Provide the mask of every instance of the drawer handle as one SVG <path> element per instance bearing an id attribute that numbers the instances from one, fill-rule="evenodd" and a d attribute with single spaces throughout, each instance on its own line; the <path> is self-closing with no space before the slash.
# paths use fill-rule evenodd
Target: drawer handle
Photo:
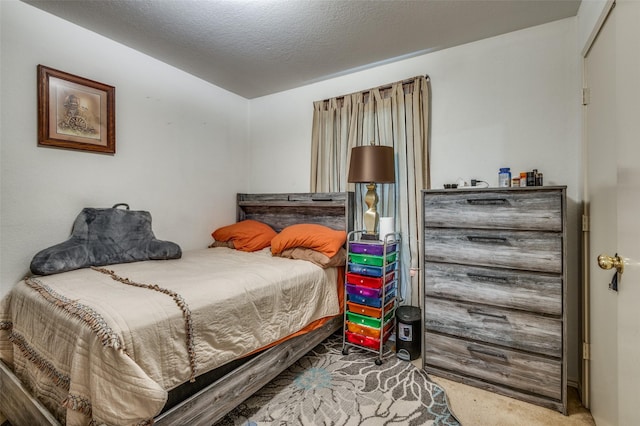
<path id="1" fill-rule="evenodd" d="M 486 275 L 479 274 L 467 273 L 467 276 L 471 279 L 482 282 L 489 282 L 496 283 L 507 284 L 509 283 L 509 279 L 505 277 L 490 276 Z"/>
<path id="2" fill-rule="evenodd" d="M 483 199 L 467 199 L 467 203 L 474 205 L 503 205 L 508 204 L 508 200 L 505 198 L 487 198 Z"/>
<path id="3" fill-rule="evenodd" d="M 494 244 L 498 244 L 505 243 L 509 240 L 508 239 L 503 237 L 497 237 L 477 236 L 467 236 L 467 239 L 471 242 L 485 243 Z"/>
<path id="4" fill-rule="evenodd" d="M 501 319 L 506 321 L 508 317 L 504 314 L 500 315 L 501 314 L 494 314 L 481 311 L 469 308 L 468 310 L 467 308 L 467 312 L 472 315 L 480 315 L 494 318 Z"/>
<path id="5" fill-rule="evenodd" d="M 471 346 L 466 347 L 470 353 L 476 353 L 502 359 L 502 360 L 507 361 L 507 357 L 505 354 L 497 352 L 490 351 L 478 348 L 475 348 Z"/>

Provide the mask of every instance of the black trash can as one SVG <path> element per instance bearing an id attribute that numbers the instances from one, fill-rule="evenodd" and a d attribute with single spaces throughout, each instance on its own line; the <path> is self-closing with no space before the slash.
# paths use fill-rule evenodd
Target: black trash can
<path id="1" fill-rule="evenodd" d="M 419 358 L 421 354 L 421 311 L 419 307 L 411 306 L 399 306 L 396 311 L 396 352 L 398 358 L 409 361 Z"/>

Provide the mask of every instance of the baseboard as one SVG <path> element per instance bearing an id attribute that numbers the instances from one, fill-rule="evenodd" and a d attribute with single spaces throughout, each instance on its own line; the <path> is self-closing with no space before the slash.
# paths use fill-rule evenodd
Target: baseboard
<path id="1" fill-rule="evenodd" d="M 579 400 L 584 406 L 584 399 L 582 385 L 581 381 L 578 380 L 574 378 L 568 378 L 567 382 L 567 386 L 575 388 L 577 391 Z"/>
<path id="2" fill-rule="evenodd" d="M 578 389 L 579 393 L 581 390 L 581 384 L 578 379 L 572 378 L 568 378 L 567 380 L 567 384 L 570 388 L 571 387 Z"/>

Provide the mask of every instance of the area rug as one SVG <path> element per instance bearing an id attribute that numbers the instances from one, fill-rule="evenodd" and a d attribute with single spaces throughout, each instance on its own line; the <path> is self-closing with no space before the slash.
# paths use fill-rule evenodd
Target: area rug
<path id="1" fill-rule="evenodd" d="M 426 373 L 409 362 L 398 359 L 392 351 L 384 352 L 382 365 L 376 365 L 377 353 L 348 345 L 348 355 L 342 354 L 342 334 L 336 334 L 323 342 L 217 423 L 216 426 L 301 425 L 369 426 L 384 425 L 429 425 L 456 426 L 461 425 L 449 410 L 444 390 L 430 380 Z"/>

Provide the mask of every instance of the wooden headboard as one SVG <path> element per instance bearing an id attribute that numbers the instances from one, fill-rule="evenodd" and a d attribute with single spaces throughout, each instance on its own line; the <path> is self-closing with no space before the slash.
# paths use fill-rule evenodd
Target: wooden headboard
<path id="1" fill-rule="evenodd" d="M 302 223 L 311 223 L 324 225 L 333 229 L 349 231 L 353 229 L 354 192 L 332 192 L 330 193 L 281 193 L 259 194 L 237 194 L 237 221 L 252 219 L 268 224 L 277 232 L 290 225 Z"/>

